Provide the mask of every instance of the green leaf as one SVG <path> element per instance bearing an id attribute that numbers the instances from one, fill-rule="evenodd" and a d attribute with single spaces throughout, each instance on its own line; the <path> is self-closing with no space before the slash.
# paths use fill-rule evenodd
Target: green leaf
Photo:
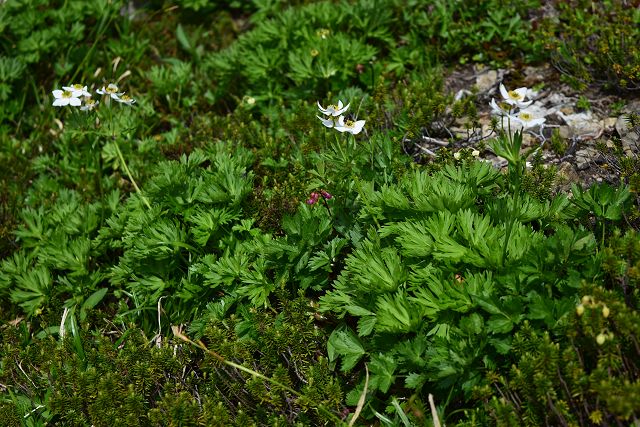
<path id="1" fill-rule="evenodd" d="M 376 388 L 380 390 L 381 392 L 386 393 L 396 379 L 394 374 L 397 366 L 393 357 L 379 352 L 379 354 L 371 356 L 371 361 L 369 364 L 369 369 L 371 373 L 371 377 L 370 382 L 372 390 Z"/>
<path id="2" fill-rule="evenodd" d="M 327 345 L 328 356 L 330 361 L 334 361 L 340 356 L 342 356 L 342 364 L 341 369 L 343 372 L 347 372 L 352 369 L 365 353 L 365 350 L 357 336 L 347 327 L 345 327 L 334 330 L 330 336 Z"/>
<path id="3" fill-rule="evenodd" d="M 192 48 L 191 43 L 184 30 L 181 24 L 178 24 L 176 30 L 176 37 L 181 46 L 185 51 L 190 52 Z"/>
<path id="4" fill-rule="evenodd" d="M 489 330 L 493 333 L 505 333 L 509 332 L 513 329 L 514 325 L 510 318 L 492 316 L 487 322 L 487 326 Z"/>
<path id="5" fill-rule="evenodd" d="M 86 311 L 94 307 L 103 299 L 107 292 L 109 288 L 101 288 L 90 295 L 84 302 L 81 307 L 80 315 L 80 319 L 83 320 L 86 318 Z"/>

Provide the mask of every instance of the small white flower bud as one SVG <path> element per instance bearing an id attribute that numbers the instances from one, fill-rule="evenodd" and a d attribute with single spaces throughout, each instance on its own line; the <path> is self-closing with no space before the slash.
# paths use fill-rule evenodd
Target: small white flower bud
<path id="1" fill-rule="evenodd" d="M 576 314 L 581 317 L 585 310 L 584 305 L 580 304 L 579 304 L 576 309 Z"/>
<path id="2" fill-rule="evenodd" d="M 602 309 L 602 313 L 603 317 L 607 318 L 608 317 L 610 313 L 610 309 L 605 305 Z"/>
<path id="3" fill-rule="evenodd" d="M 603 345 L 605 342 L 607 338 L 607 336 L 603 333 L 597 334 L 596 341 L 598 345 Z"/>

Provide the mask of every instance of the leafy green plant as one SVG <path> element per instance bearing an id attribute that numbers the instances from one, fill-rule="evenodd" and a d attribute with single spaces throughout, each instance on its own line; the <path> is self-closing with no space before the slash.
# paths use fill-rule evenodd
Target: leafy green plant
<path id="1" fill-rule="evenodd" d="M 565 75 L 568 81 L 581 88 L 595 83 L 624 90 L 637 89 L 640 82 L 640 53 L 637 49 L 640 33 L 637 29 L 640 22 L 640 15 L 635 7 L 629 7 L 624 1 L 616 0 L 608 2 L 606 7 L 594 7 L 592 3 L 580 0 L 558 3 L 559 16 L 556 22 L 549 22 L 546 31 L 547 47 L 554 51 L 552 58 L 556 67 Z"/>
<path id="2" fill-rule="evenodd" d="M 556 341 L 548 332 L 539 332 L 529 324 L 525 324 L 513 337 L 513 351 L 517 361 L 508 373 L 501 374 L 492 370 L 487 373 L 488 384 L 475 390 L 476 396 L 484 401 L 484 410 L 495 422 L 505 425 L 551 425 L 557 423 L 583 425 L 600 424 L 608 422 L 630 422 L 638 417 L 637 410 L 640 399 L 638 380 L 639 373 L 637 339 L 639 333 L 637 297 L 630 301 L 618 291 L 608 291 L 597 285 L 583 286 L 581 302 L 569 317 L 570 321 L 564 325 L 567 340 Z"/>
<path id="3" fill-rule="evenodd" d="M 515 197 L 508 192 L 496 197 L 496 193 L 505 183 L 500 175 L 485 163 L 473 163 L 464 168 L 449 166 L 431 176 L 423 172 L 413 172 L 402 179 L 397 186 L 387 185 L 375 190 L 369 185 L 362 185 L 360 218 L 375 220 L 381 228 L 371 229 L 345 261 L 345 267 L 334 283 L 334 289 L 319 299 L 321 309 L 349 320 L 329 337 L 330 360 L 342 359 L 341 370 L 350 371 L 363 359 L 368 360 L 371 373 L 370 389 L 372 396 L 384 395 L 402 385 L 420 395 L 421 389 L 440 390 L 437 396 L 447 406 L 447 395 L 470 398 L 473 387 L 481 383 L 484 370 L 492 366 L 499 367 L 511 348 L 511 332 L 526 320 L 545 328 L 556 329 L 574 305 L 574 296 L 582 278 L 591 279 L 597 275 L 595 241 L 589 232 L 560 225 L 566 219 L 568 202 L 564 195 L 544 204 L 528 197 Z M 356 389 L 347 399 L 352 405 L 360 389 Z M 513 229 L 507 238 L 507 228 Z"/>

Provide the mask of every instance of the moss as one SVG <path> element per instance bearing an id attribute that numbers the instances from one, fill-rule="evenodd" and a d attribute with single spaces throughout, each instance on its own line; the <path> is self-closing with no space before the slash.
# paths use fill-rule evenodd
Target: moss
<path id="1" fill-rule="evenodd" d="M 29 397 L 26 402 L 46 402 L 47 414 L 34 411 L 34 418 L 66 425 L 91 425 L 100 426 L 123 425 L 238 425 L 317 425 L 328 416 L 317 410 L 319 405 L 336 413 L 342 409 L 342 392 L 340 382 L 331 371 L 324 352 L 326 336 L 314 323 L 313 310 L 305 298 L 282 300 L 280 312 L 252 310 L 243 318 L 234 317 L 225 322 L 210 320 L 203 338 L 211 348 L 230 360 L 243 364 L 303 393 L 302 398 L 253 376 L 221 364 L 217 360 L 186 344 L 163 337 L 159 348 L 134 327 L 107 335 L 86 330 L 81 339 L 82 352 L 78 352 L 77 337 L 69 336 L 61 344 L 51 338 L 24 341 L 24 328 L 8 327 L 2 332 L 0 383 L 8 386 L 13 393 Z M 19 412 L 15 404 L 5 401 L 0 408 L 0 425 L 13 425 Z"/>

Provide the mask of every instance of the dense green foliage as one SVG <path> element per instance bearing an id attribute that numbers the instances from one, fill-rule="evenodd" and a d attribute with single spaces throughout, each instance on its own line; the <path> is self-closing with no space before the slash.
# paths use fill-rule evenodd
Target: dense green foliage
<path id="1" fill-rule="evenodd" d="M 0 267 L 0 425 L 336 425 L 343 423 L 392 426 L 433 425 L 436 417 L 450 425 L 629 425 L 640 418 L 639 316 L 640 252 L 638 234 L 638 157 L 622 149 L 622 142 L 603 148 L 617 173 L 615 182 L 573 187 L 567 195 L 555 187 L 556 169 L 544 167 L 540 154 L 523 153 L 523 133 L 508 134 L 494 121 L 494 134 L 480 141 L 462 140 L 449 130 L 456 125 L 479 128 L 481 101 L 469 86 L 470 95 L 456 100 L 442 78 L 454 67 L 471 63 L 513 68 L 515 82 L 524 66 L 551 60 L 570 83 L 597 84 L 631 94 L 638 84 L 639 12 L 622 1 L 589 2 L 396 0 L 285 1 L 281 0 L 163 2 L 11 0 L 0 5 Z M 328 105 L 339 99 L 351 104 L 343 119 L 367 121 L 357 136 L 323 127 L 316 104 Z M 52 90 L 79 81 L 101 102 L 94 111 L 52 106 Z M 130 106 L 95 91 L 114 82 L 137 101 Z M 488 150 L 508 160 L 505 172 L 475 158 Z M 557 132 L 548 138 L 554 150 L 562 154 L 570 144 Z M 420 145 L 422 137 L 448 143 L 434 154 Z M 637 114 L 630 114 L 628 124 L 639 133 Z M 435 410 L 429 407 L 428 394 L 435 396 Z"/>

